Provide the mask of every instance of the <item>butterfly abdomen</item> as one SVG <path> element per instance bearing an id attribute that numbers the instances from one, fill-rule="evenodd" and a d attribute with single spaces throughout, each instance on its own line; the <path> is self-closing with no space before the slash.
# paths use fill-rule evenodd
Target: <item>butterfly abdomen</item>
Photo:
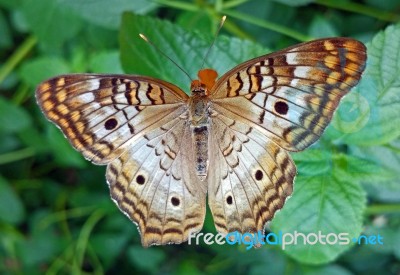
<path id="1" fill-rule="evenodd" d="M 189 119 L 192 139 L 196 173 L 200 180 L 204 180 L 207 176 L 209 159 L 208 150 L 209 139 L 210 129 L 210 121 L 208 111 L 209 105 L 209 101 L 208 97 L 205 93 L 205 89 L 201 91 L 194 91 L 189 101 Z"/>
<path id="2" fill-rule="evenodd" d="M 209 125 L 199 126 L 200 127 L 191 126 L 192 134 L 192 140 L 193 144 L 194 152 L 195 165 L 196 173 L 200 180 L 204 180 L 207 177 L 209 159 L 208 152 L 208 145 Z"/>

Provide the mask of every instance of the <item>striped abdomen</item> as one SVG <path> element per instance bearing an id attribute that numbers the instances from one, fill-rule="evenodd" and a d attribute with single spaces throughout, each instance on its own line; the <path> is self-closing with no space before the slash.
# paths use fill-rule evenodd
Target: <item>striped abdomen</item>
<path id="1" fill-rule="evenodd" d="M 189 102 L 189 116 L 191 132 L 192 138 L 194 159 L 195 163 L 195 167 L 196 173 L 200 180 L 204 180 L 206 178 L 208 169 L 209 157 L 208 139 L 210 131 L 210 127 L 208 110 L 209 106 L 209 100 L 203 88 L 198 89 L 200 90 L 193 90 Z"/>
<path id="2" fill-rule="evenodd" d="M 203 126 L 191 126 L 192 134 L 192 139 L 194 151 L 195 165 L 196 173 L 200 180 L 204 180 L 207 175 L 209 159 L 208 154 L 208 146 L 209 126 L 207 125 Z"/>

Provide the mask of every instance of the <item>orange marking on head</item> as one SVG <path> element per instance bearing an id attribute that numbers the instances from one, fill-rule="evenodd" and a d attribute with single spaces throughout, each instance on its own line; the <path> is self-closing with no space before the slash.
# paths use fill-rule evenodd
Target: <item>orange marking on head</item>
<path id="1" fill-rule="evenodd" d="M 218 74 L 215 70 L 209 69 L 203 69 L 198 72 L 199 81 L 200 83 L 205 85 L 207 89 L 207 93 L 205 94 L 209 95 L 209 93 L 215 84 Z"/>

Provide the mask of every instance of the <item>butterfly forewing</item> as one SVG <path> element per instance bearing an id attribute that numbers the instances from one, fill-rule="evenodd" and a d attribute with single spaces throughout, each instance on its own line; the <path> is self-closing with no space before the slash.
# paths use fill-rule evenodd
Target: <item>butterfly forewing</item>
<path id="1" fill-rule="evenodd" d="M 36 91 L 36 98 L 44 114 L 59 127 L 77 150 L 82 152 L 87 159 L 99 164 L 105 164 L 117 157 L 135 140 L 141 137 L 147 131 L 155 127 L 159 127 L 159 117 L 167 117 L 171 119 L 182 114 L 185 110 L 185 106 L 188 96 L 176 87 L 172 89 L 171 84 L 144 77 L 121 75 L 76 74 L 78 75 L 66 75 L 51 79 L 41 84 Z M 153 111 L 157 105 L 157 112 Z"/>
<path id="2" fill-rule="evenodd" d="M 342 38 L 331 38 L 318 40 L 305 43 L 268 55 L 256 58 L 240 65 L 230 71 L 219 80 L 211 93 L 212 102 L 218 110 L 224 109 L 234 115 L 239 116 L 255 127 L 264 132 L 266 136 L 283 148 L 293 151 L 302 150 L 317 140 L 330 121 L 335 110 L 341 98 L 353 87 L 357 84 L 365 67 L 366 57 L 366 48 L 362 43 L 352 39 Z"/>

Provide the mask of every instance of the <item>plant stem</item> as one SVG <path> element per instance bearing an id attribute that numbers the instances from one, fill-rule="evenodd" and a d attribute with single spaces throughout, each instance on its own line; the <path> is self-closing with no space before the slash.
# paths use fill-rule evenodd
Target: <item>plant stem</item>
<path id="1" fill-rule="evenodd" d="M 249 40 L 254 41 L 255 39 L 255 38 L 244 31 L 232 21 L 226 21 L 226 22 L 224 25 L 224 26 L 227 31 L 240 38 Z"/>
<path id="2" fill-rule="evenodd" d="M 392 145 L 393 144 L 385 144 L 387 145 L 383 145 L 383 147 L 388 148 L 388 149 L 393 151 L 397 154 L 400 154 L 400 148 L 397 147 Z"/>
<path id="3" fill-rule="evenodd" d="M 41 220 L 40 224 L 40 228 L 44 229 L 51 225 L 53 223 L 61 221 L 65 219 L 66 218 L 70 219 L 74 218 L 78 218 L 89 215 L 89 214 L 93 212 L 95 208 L 90 206 L 86 207 L 81 207 L 72 209 L 64 210 L 59 211 L 53 214 L 49 215 L 45 218 Z"/>
<path id="4" fill-rule="evenodd" d="M 369 205 L 366 209 L 365 213 L 367 214 L 365 215 L 383 214 L 384 213 L 400 213 L 400 204 L 378 204 L 374 205 Z"/>
<path id="5" fill-rule="evenodd" d="M 76 244 L 75 257 L 75 266 L 74 264 L 75 271 L 79 273 L 81 270 L 84 258 L 91 232 L 100 219 L 104 217 L 104 212 L 100 210 L 97 210 L 91 215 L 83 226 Z"/>
<path id="6" fill-rule="evenodd" d="M 182 1 L 178 1 L 160 0 L 156 0 L 155 3 L 173 8 L 181 9 L 182 10 L 196 12 L 200 10 L 201 9 L 197 6 L 191 3 L 187 3 Z"/>
<path id="7" fill-rule="evenodd" d="M 242 20 L 255 25 L 280 33 L 293 38 L 302 42 L 312 40 L 312 37 L 303 34 L 287 27 L 280 25 L 271 22 L 256 18 L 250 15 L 231 10 L 223 10 L 222 13 L 237 19 Z"/>
<path id="8" fill-rule="evenodd" d="M 250 40 L 255 40 L 254 37 L 253 37 L 244 31 L 232 21 L 230 20 L 226 20 L 224 26 L 225 29 L 229 32 L 240 38 Z M 220 20 L 222 16 L 213 9 L 207 9 L 207 10 L 211 17 L 212 17 L 216 20 Z"/>
<path id="9" fill-rule="evenodd" d="M 26 83 L 22 83 L 17 89 L 17 90 L 13 96 L 12 98 L 12 102 L 16 105 L 21 105 L 25 100 L 29 98 L 30 94 L 30 87 Z"/>
<path id="10" fill-rule="evenodd" d="M 7 153 L 0 155 L 0 165 L 16 161 L 27 158 L 33 156 L 35 152 L 33 148 L 28 147 L 17 151 Z"/>
<path id="11" fill-rule="evenodd" d="M 234 0 L 227 2 L 223 3 L 223 8 L 226 9 L 233 8 L 249 1 L 250 0 Z"/>
<path id="12" fill-rule="evenodd" d="M 0 69 L 0 85 L 4 80 L 14 69 L 23 59 L 30 51 L 35 45 L 37 41 L 36 37 L 32 36 L 30 36 L 22 43 L 8 59 L 3 65 Z"/>
<path id="13" fill-rule="evenodd" d="M 333 8 L 339 9 L 356 13 L 365 15 L 385 21 L 393 22 L 397 22 L 400 18 L 400 16 L 397 14 L 385 11 L 384 11 L 357 3 L 351 1 L 345 2 L 343 2 L 335 0 L 316 0 L 315 3 L 321 5 Z"/>

